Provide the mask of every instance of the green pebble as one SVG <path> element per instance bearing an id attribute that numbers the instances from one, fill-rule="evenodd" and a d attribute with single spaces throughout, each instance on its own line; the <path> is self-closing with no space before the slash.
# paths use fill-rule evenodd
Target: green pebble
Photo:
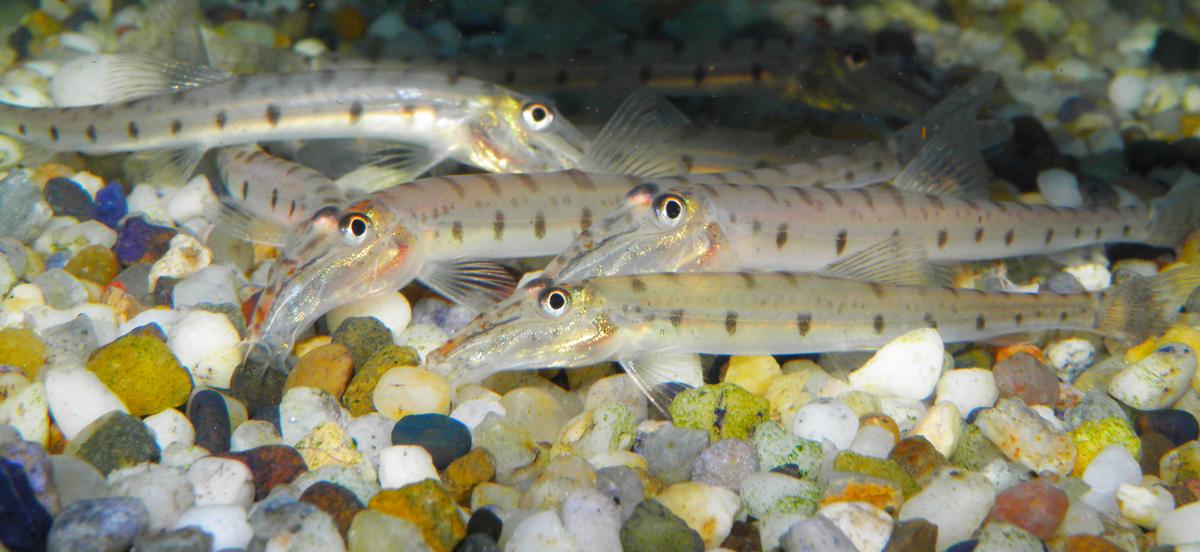
<path id="1" fill-rule="evenodd" d="M 421 359 L 419 353 L 412 347 L 392 345 L 387 345 L 370 356 L 368 360 L 364 364 L 360 365 L 356 362 L 355 368 L 360 370 L 366 370 L 378 367 L 389 368 L 399 366 L 421 366 Z"/>
<path id="2" fill-rule="evenodd" d="M 631 517 L 623 523 L 620 533 L 622 548 L 625 552 L 700 552 L 704 550 L 704 543 L 699 534 L 688 526 L 685 522 L 656 500 L 648 499 L 637 505 Z"/>
<path id="3" fill-rule="evenodd" d="M 186 403 L 193 387 L 191 375 L 178 361 L 163 341 L 148 333 L 130 333 L 95 351 L 87 363 L 87 369 L 91 371 L 124 402 L 130 413 L 136 416 L 147 416 Z"/>
<path id="4" fill-rule="evenodd" d="M 951 464 L 973 471 L 978 471 L 994 460 L 1000 459 L 1007 460 L 1003 452 L 988 439 L 976 425 L 968 424 L 949 459 Z"/>
<path id="5" fill-rule="evenodd" d="M 803 480 L 779 473 L 766 472 L 754 474 L 743 480 L 740 495 L 748 513 L 758 519 L 764 519 L 773 515 L 792 514 L 799 514 L 806 517 L 814 515 L 818 508 L 823 494 L 822 487 L 814 481 Z"/>
<path id="6" fill-rule="evenodd" d="M 903 470 L 898 463 L 891 460 L 881 459 L 864 456 L 850 451 L 843 451 L 836 456 L 833 466 L 835 470 L 853 472 L 882 478 L 897 484 L 907 497 L 919 492 L 920 488 L 916 481 Z"/>
<path id="7" fill-rule="evenodd" d="M 64 453 L 81 459 L 89 463 L 106 476 L 113 470 L 130 467 L 145 462 L 159 462 L 160 452 L 150 429 L 137 418 L 123 412 L 113 411 L 100 417 L 84 428 L 68 444 Z"/>
<path id="8" fill-rule="evenodd" d="M 783 428 L 778 422 L 770 421 L 758 425 L 752 439 L 763 471 L 768 471 L 784 465 L 795 465 L 802 478 L 816 480 L 824 455 L 822 445 L 818 442 L 801 438 L 792 434 Z"/>
<path id="9" fill-rule="evenodd" d="M 672 402 L 669 411 L 676 426 L 709 431 L 711 442 L 729 438 L 748 439 L 758 425 L 769 419 L 769 404 L 767 400 L 751 393 L 735 384 L 724 383 L 715 385 L 706 385 L 698 388 L 688 389 L 678 394 Z"/>
<path id="10" fill-rule="evenodd" d="M 372 356 L 389 345 L 395 345 L 391 333 L 383 323 L 372 317 L 352 317 L 344 320 L 332 335 L 332 341 L 346 347 L 353 357 L 356 370 L 364 366 Z"/>
<path id="11" fill-rule="evenodd" d="M 81 250 L 70 259 L 64 268 L 68 272 L 78 278 L 87 280 L 102 286 L 106 285 L 113 280 L 119 271 L 120 267 L 114 253 L 107 248 L 97 245 L 92 245 Z"/>
<path id="12" fill-rule="evenodd" d="M 969 349 L 954 356 L 954 368 L 979 368 L 990 369 L 993 365 L 993 357 L 986 351 L 982 349 Z"/>

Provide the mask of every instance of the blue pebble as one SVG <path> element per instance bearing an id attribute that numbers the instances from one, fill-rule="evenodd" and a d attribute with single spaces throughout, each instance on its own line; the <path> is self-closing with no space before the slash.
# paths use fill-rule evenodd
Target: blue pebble
<path id="1" fill-rule="evenodd" d="M 116 229 L 121 221 L 128 213 L 128 207 L 123 188 L 119 183 L 113 182 L 100 189 L 95 195 L 96 211 L 96 219 L 111 228 Z"/>
<path id="2" fill-rule="evenodd" d="M 115 252 L 119 261 L 126 265 L 132 264 L 142 258 L 146 251 L 147 242 L 153 227 L 140 217 L 127 220 L 119 235 L 115 248 Z"/>
<path id="3" fill-rule="evenodd" d="M 0 458 L 0 544 L 14 551 L 43 549 L 51 526 L 51 515 L 38 500 L 23 469 L 21 464 Z"/>
<path id="4" fill-rule="evenodd" d="M 437 469 L 442 470 L 454 460 L 468 453 L 472 446 L 471 434 L 466 426 L 454 418 L 444 415 L 443 414 L 414 414 L 403 417 L 393 428 L 392 441 L 393 445 L 417 445 L 426 449 L 430 454 Z"/>
<path id="5" fill-rule="evenodd" d="M 66 252 L 56 252 L 47 257 L 45 261 L 45 269 L 50 270 L 56 268 L 64 268 L 71 258 L 70 254 Z"/>
<path id="6" fill-rule="evenodd" d="M 972 552 L 978 544 L 978 540 L 972 539 L 973 540 L 962 541 L 947 548 L 945 552 Z"/>

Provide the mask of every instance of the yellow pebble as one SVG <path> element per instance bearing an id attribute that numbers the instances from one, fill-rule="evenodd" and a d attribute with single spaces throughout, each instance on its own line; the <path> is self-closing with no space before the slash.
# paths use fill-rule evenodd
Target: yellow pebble
<path id="1" fill-rule="evenodd" d="M 1195 230 L 1188 235 L 1179 249 L 1177 257 L 1178 262 L 1191 264 L 1200 263 L 1200 230 Z"/>
<path id="2" fill-rule="evenodd" d="M 1188 345 L 1195 351 L 1200 351 L 1200 331 L 1184 324 L 1175 324 L 1165 332 L 1162 336 L 1150 338 L 1126 351 L 1125 357 L 1128 362 L 1135 362 L 1149 355 L 1160 346 L 1167 343 L 1180 342 Z"/>
<path id="3" fill-rule="evenodd" d="M 725 382 L 736 384 L 756 395 L 762 395 L 767 389 L 771 381 L 781 375 L 781 369 L 777 361 L 771 356 L 733 356 L 730 360 L 725 370 Z"/>

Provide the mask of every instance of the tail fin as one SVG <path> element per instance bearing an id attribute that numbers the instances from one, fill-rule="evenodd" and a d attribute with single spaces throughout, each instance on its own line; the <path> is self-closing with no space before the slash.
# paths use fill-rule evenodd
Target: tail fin
<path id="1" fill-rule="evenodd" d="M 1134 341 L 1140 340 L 1162 332 L 1174 321 L 1180 308 L 1200 283 L 1200 265 L 1183 265 L 1149 278 L 1135 278 L 1096 295 L 1100 301 L 1097 317 L 1097 331 L 1102 334 Z"/>
<path id="2" fill-rule="evenodd" d="M 1169 247 L 1178 246 L 1189 233 L 1200 228 L 1200 181 L 1194 180 L 1181 181 L 1163 197 L 1152 200 L 1153 214 L 1156 224 L 1148 240 L 1148 244 Z"/>
<path id="3" fill-rule="evenodd" d="M 969 126 L 979 132 L 977 139 L 982 143 L 993 142 L 998 137 L 992 135 L 1012 130 L 1001 122 L 990 122 L 981 126 L 977 119 L 977 111 L 991 96 L 998 82 L 998 75 L 990 72 L 984 72 L 952 92 L 918 119 L 891 134 L 888 139 L 890 145 L 902 166 L 908 164 L 921 150 L 928 139 L 936 136 L 941 132 L 953 131 L 964 126 Z"/>

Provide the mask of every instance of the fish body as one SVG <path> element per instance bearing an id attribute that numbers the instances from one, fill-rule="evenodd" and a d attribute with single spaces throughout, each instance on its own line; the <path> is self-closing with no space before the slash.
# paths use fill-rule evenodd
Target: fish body
<path id="1" fill-rule="evenodd" d="M 1147 279 L 1138 279 L 1101 292 L 1068 295 L 996 293 L 951 288 L 893 285 L 801 273 L 671 273 L 607 276 L 567 284 L 535 279 L 492 311 L 480 316 L 427 358 L 427 366 L 458 384 L 476 382 L 498 371 L 587 365 L 608 360 L 620 360 L 646 390 L 657 384 L 652 374 L 638 372 L 639 364 L 654 356 L 681 353 L 722 354 L 796 354 L 877 348 L 897 336 L 917 328 L 935 328 L 947 342 L 974 341 L 1012 333 L 1060 329 L 1082 330 L 1133 340 L 1164 328 L 1200 281 L 1200 267 L 1184 267 Z"/>

